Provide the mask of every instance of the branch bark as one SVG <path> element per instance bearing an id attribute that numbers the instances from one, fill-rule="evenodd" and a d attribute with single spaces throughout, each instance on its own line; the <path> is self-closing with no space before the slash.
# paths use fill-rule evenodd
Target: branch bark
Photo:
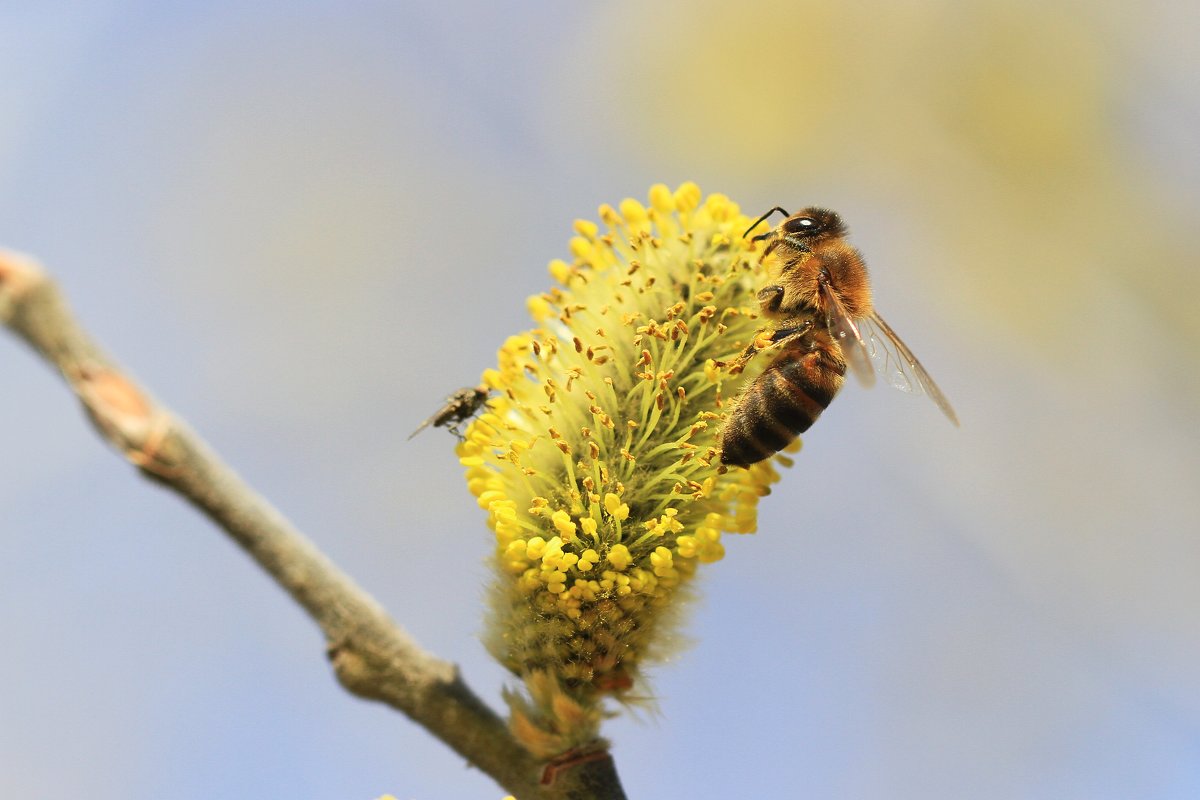
<path id="1" fill-rule="evenodd" d="M 455 665 L 426 652 L 368 595 L 236 474 L 180 419 L 151 397 L 102 352 L 73 317 L 57 287 L 33 259 L 0 250 L 0 320 L 60 372 L 100 434 L 145 475 L 182 496 L 235 540 L 315 621 L 325 636 L 328 657 L 341 684 L 355 695 L 387 704 L 400 710 L 519 798 L 625 798 L 611 756 L 578 761 L 577 765 L 548 769 L 512 737 L 504 721 L 465 684 Z M 542 782 L 543 775 L 554 778 L 547 786 Z"/>

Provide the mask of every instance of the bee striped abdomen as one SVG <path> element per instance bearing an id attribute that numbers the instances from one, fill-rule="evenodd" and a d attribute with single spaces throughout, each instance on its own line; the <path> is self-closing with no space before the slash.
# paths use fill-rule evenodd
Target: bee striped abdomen
<path id="1" fill-rule="evenodd" d="M 762 460 L 781 450 L 812 425 L 832 400 L 841 386 L 846 368 L 845 364 L 824 349 L 804 345 L 782 352 L 745 391 L 731 413 L 721 434 L 723 463 L 745 467 Z"/>

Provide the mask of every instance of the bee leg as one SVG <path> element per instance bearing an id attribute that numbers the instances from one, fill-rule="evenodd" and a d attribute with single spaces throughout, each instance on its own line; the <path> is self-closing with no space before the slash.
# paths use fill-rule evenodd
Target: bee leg
<path id="1" fill-rule="evenodd" d="M 739 374 L 758 352 L 768 349 L 781 347 L 793 340 L 805 335 L 812 329 L 813 325 L 812 321 L 805 321 L 798 325 L 778 328 L 772 331 L 769 336 L 763 336 L 767 331 L 760 331 L 754 339 L 732 363 L 729 371 L 731 375 Z M 784 291 L 780 287 L 780 294 Z"/>
<path id="2" fill-rule="evenodd" d="M 760 349 L 757 342 L 759 337 L 757 336 L 730 365 L 729 374 L 734 375 L 741 373 L 749 362 Z"/>
<path id="3" fill-rule="evenodd" d="M 815 325 L 810 319 L 796 326 L 784 327 L 776 329 L 771 336 L 771 346 L 781 348 L 795 340 L 807 335 Z"/>
<path id="4" fill-rule="evenodd" d="M 760 290 L 757 295 L 761 310 L 764 315 L 769 317 L 777 315 L 781 306 L 785 292 L 785 288 L 775 283 L 774 285 L 769 285 Z"/>

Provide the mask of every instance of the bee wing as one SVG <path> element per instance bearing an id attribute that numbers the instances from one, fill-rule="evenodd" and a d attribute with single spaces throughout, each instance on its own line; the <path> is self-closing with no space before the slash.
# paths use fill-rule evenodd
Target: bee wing
<path id="1" fill-rule="evenodd" d="M 877 312 L 873 311 L 859 320 L 861 329 L 867 336 L 867 352 L 890 384 L 901 391 L 928 395 L 950 421 L 958 427 L 959 421 L 952 407 L 937 385 L 912 352 Z"/>
<path id="2" fill-rule="evenodd" d="M 858 326 L 848 313 L 844 305 L 829 285 L 823 281 L 819 285 L 827 310 L 826 324 L 830 333 L 840 346 L 850 368 L 864 387 L 874 386 L 875 376 L 868 350 Z"/>

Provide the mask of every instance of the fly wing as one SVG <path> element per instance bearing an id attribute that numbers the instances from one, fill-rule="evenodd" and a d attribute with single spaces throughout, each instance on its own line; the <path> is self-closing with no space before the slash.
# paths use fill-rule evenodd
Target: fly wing
<path id="1" fill-rule="evenodd" d="M 422 423 L 408 438 L 410 440 L 423 430 L 430 426 L 441 427 L 446 425 L 452 421 L 457 422 L 464 420 L 473 413 L 477 406 L 475 400 L 477 396 L 477 390 L 467 387 L 458 390 L 446 398 L 446 402 L 441 408 Z"/>
<path id="2" fill-rule="evenodd" d="M 826 282 L 822 281 L 819 285 L 827 311 L 826 322 L 829 332 L 839 345 L 851 370 L 863 386 L 868 388 L 874 385 L 875 375 L 867 347 L 860 332 L 859 328 L 833 290 Z"/>
<path id="3" fill-rule="evenodd" d="M 428 427 L 435 424 L 441 424 L 437 421 L 442 417 L 445 412 L 445 409 L 441 409 L 436 413 L 428 418 L 415 430 L 408 436 L 408 440 L 410 440 L 423 430 Z"/>
<path id="4" fill-rule="evenodd" d="M 959 425 L 958 419 L 949 402 L 928 373 L 909 349 L 877 312 L 873 311 L 859 320 L 860 329 L 867 337 L 866 351 L 890 385 L 902 391 L 927 395 L 953 424 Z"/>

